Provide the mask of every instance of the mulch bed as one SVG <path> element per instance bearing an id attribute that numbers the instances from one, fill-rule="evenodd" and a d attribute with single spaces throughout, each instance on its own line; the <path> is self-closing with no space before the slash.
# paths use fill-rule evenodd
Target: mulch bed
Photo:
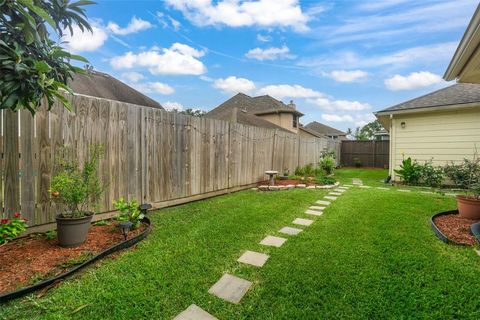
<path id="1" fill-rule="evenodd" d="M 474 236 L 470 234 L 470 226 L 475 223 L 480 221 L 480 220 L 473 220 L 461 218 L 456 214 L 450 214 L 448 215 L 444 215 L 438 216 L 434 218 L 434 222 L 444 235 L 450 240 L 458 244 L 471 245 L 476 245 L 476 240 Z"/>
<path id="2" fill-rule="evenodd" d="M 47 240 L 41 235 L 37 234 L 15 240 L 0 247 L 0 293 L 9 292 L 35 283 L 67 271 L 76 265 L 82 263 L 89 258 L 124 240 L 123 236 L 113 221 L 109 225 L 97 226 L 92 225 L 87 236 L 85 243 L 80 246 L 72 248 L 64 248 L 57 245 L 57 239 Z M 133 237 L 141 233 L 145 228 L 144 224 L 143 226 L 133 231 L 129 232 L 129 238 Z"/>
<path id="3" fill-rule="evenodd" d="M 301 184 L 306 184 L 307 186 L 314 185 L 315 185 L 315 180 L 313 179 L 310 181 L 306 181 L 290 179 L 283 180 L 279 179 L 275 179 L 275 185 L 280 186 L 294 185 Z M 258 183 L 258 186 L 263 185 L 269 185 L 269 180 L 267 180 Z"/>

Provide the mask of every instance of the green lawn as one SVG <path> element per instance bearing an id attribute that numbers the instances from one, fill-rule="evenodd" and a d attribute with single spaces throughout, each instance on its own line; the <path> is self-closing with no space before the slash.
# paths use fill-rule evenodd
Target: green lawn
<path id="1" fill-rule="evenodd" d="M 328 192 L 319 190 L 297 190 L 263 193 L 250 190 L 162 210 L 152 215 L 155 231 L 135 249 L 90 268 L 74 279 L 70 279 L 39 300 L 33 295 L 0 307 L 0 319 L 171 319 L 193 302 L 220 319 L 416 319 L 480 319 L 479 284 L 480 258 L 472 249 L 445 245 L 436 238 L 430 229 L 429 218 L 435 212 L 455 208 L 455 199 L 438 195 L 427 195 L 414 191 L 408 194 L 392 190 L 360 189 L 355 186 L 335 201 L 315 223 L 297 236 L 293 236 L 280 248 L 263 247 L 257 243 L 266 235 L 280 235 L 276 232 L 297 217 L 312 218 L 303 214 L 306 208 Z M 226 272 L 252 281 L 254 285 L 237 306 L 208 294 L 208 289 Z M 338 171 L 338 178 L 347 183 L 354 177 L 367 181 L 377 181 L 386 174 L 383 170 L 347 170 Z M 268 253 L 270 258 L 263 268 L 248 267 L 235 261 L 246 249 Z M 76 308 L 87 305 L 79 311 L 72 313 Z"/>

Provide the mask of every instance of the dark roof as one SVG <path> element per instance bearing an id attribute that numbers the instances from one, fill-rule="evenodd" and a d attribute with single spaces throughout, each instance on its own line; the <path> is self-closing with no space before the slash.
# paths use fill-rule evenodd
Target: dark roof
<path id="1" fill-rule="evenodd" d="M 278 129 L 287 132 L 291 132 L 281 127 L 262 118 L 247 112 L 235 107 L 228 110 L 224 112 L 215 114 L 207 114 L 207 117 L 222 120 L 234 122 L 246 125 L 254 126 L 272 129 Z"/>
<path id="2" fill-rule="evenodd" d="M 298 115 L 304 115 L 297 111 L 292 105 L 288 104 L 288 105 L 272 97 L 267 95 L 255 97 L 251 97 L 243 93 L 239 93 L 221 104 L 207 113 L 207 116 L 218 116 L 222 117 L 223 114 L 227 114 L 235 107 L 241 110 L 245 110 L 251 114 L 263 114 L 281 112 L 285 112 L 294 113 Z"/>
<path id="3" fill-rule="evenodd" d="M 305 127 L 318 133 L 323 135 L 332 136 L 346 136 L 346 133 L 337 129 L 328 126 L 315 121 L 313 121 L 305 126 Z"/>
<path id="4" fill-rule="evenodd" d="M 393 111 L 398 111 L 415 109 L 433 107 L 444 107 L 453 105 L 466 104 L 478 102 L 480 103 L 480 84 L 470 84 L 462 83 L 460 84 L 456 84 L 433 92 L 411 100 L 404 102 L 382 110 L 376 113 L 387 113 Z"/>
<path id="5" fill-rule="evenodd" d="M 119 101 L 144 106 L 163 109 L 163 107 L 157 102 L 110 75 L 96 71 L 88 71 L 86 75 L 80 74 L 73 74 L 73 80 L 69 84 L 74 93 Z"/>

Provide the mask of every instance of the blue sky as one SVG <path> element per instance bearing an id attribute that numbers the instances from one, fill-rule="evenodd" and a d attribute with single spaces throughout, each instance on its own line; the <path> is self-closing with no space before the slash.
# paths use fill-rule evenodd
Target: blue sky
<path id="1" fill-rule="evenodd" d="M 86 10 L 94 29 L 94 34 L 77 32 L 72 37 L 64 38 L 69 49 L 88 58 L 95 69 L 111 74 L 155 99 L 167 108 L 189 108 L 212 109 L 239 91 L 252 95 L 269 94 L 285 102 L 292 100 L 305 115 L 301 120 L 304 124 L 314 120 L 342 129 L 359 126 L 374 119 L 372 112 L 418 96 L 448 85 L 441 78 L 478 3 L 472 0 L 434 1 L 385 0 L 376 1 L 218 0 L 167 0 L 163 1 L 100 1 Z"/>

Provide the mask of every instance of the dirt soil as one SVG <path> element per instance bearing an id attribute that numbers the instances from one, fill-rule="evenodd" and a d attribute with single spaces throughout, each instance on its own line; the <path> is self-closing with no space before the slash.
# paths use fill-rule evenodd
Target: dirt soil
<path id="1" fill-rule="evenodd" d="M 80 246 L 72 248 L 63 248 L 57 245 L 57 239 L 47 240 L 41 234 L 34 234 L 27 237 L 15 240 L 0 247 L 0 294 L 31 285 L 42 280 L 67 271 L 75 266 L 71 264 L 76 258 L 79 265 L 82 261 L 82 257 L 90 257 L 101 252 L 118 243 L 125 239 L 113 221 L 109 225 L 99 226 L 91 226 L 85 243 Z M 129 238 L 139 234 L 146 228 L 143 226 L 129 233 Z M 62 266 L 62 264 L 68 264 L 68 266 Z"/>
<path id="2" fill-rule="evenodd" d="M 475 223 L 480 221 L 480 220 L 473 220 L 461 218 L 456 214 L 451 214 L 449 215 L 444 215 L 434 218 L 434 222 L 436 225 L 447 238 L 453 242 L 460 244 L 473 245 L 477 243 L 475 237 L 470 234 L 470 226 Z"/>

